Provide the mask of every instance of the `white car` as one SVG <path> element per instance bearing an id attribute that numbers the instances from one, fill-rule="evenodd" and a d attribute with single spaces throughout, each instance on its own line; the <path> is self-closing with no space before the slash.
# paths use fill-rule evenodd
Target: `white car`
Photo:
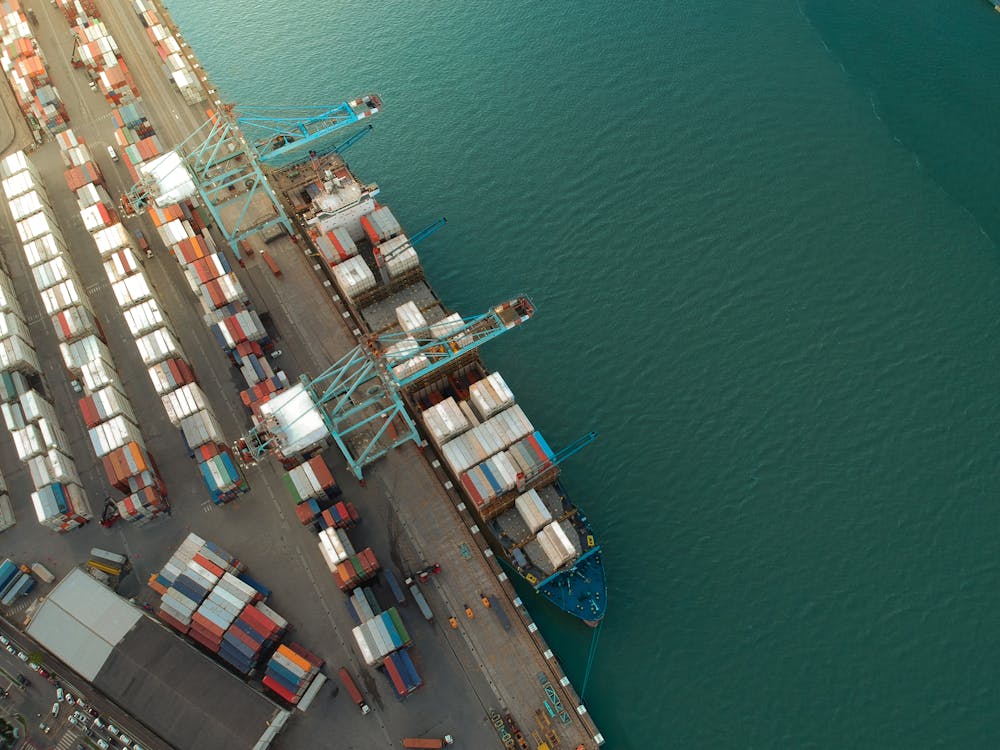
<path id="1" fill-rule="evenodd" d="M 109 750 L 110 746 L 106 740 L 98 738 L 97 743 L 98 747 L 102 750 Z"/>
<path id="2" fill-rule="evenodd" d="M 117 737 L 121 731 L 113 725 L 109 724 L 107 730 L 111 735 Z"/>
<path id="3" fill-rule="evenodd" d="M 29 666 L 33 671 L 38 672 L 40 668 L 38 664 L 31 662 L 33 663 L 29 663 Z"/>
<path id="4" fill-rule="evenodd" d="M 9 639 L 5 636 L 4 635 L 0 635 L 0 641 L 3 645 L 7 645 L 10 643 Z"/>
<path id="5" fill-rule="evenodd" d="M 67 693 L 66 693 L 64 698 L 65 702 L 70 703 L 68 704 L 73 704 L 75 703 L 75 699 L 74 698 L 71 694 Z"/>
<path id="6" fill-rule="evenodd" d="M 64 690 L 60 687 L 58 687 L 56 691 L 56 697 L 58 701 L 62 701 L 64 698 L 64 694 L 65 696 Z"/>
<path id="7" fill-rule="evenodd" d="M 22 651 L 18 651 L 17 655 L 19 659 L 25 662 L 29 661 L 28 660 L 28 655 Z"/>

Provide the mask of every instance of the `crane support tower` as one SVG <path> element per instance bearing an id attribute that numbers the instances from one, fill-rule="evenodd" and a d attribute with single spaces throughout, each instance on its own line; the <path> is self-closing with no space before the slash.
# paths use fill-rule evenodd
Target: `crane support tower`
<path id="1" fill-rule="evenodd" d="M 240 241 L 258 233 L 294 233 L 293 226 L 269 182 L 264 170 L 284 168 L 345 149 L 369 131 L 361 131 L 339 145 L 332 141 L 333 134 L 345 127 L 377 114 L 382 108 L 381 98 L 374 94 L 369 95 L 331 107 L 249 107 L 239 110 L 233 105 L 222 105 L 217 111 L 208 111 L 209 119 L 173 150 L 138 166 L 139 181 L 121 197 L 121 208 L 126 215 L 133 215 L 151 204 L 162 208 L 199 195 L 237 258 L 242 257 Z"/>
<path id="2" fill-rule="evenodd" d="M 316 378 L 303 378 L 299 385 L 264 405 L 261 419 L 242 441 L 255 460 L 272 451 L 284 458 L 316 447 L 319 433 L 334 440 L 357 478 L 363 481 L 363 468 L 395 448 L 410 441 L 420 445 L 421 440 L 413 419 L 406 409 L 404 393 L 465 362 L 480 346 L 531 319 L 536 311 L 529 297 L 520 296 L 494 306 L 483 314 L 459 321 L 441 336 L 433 336 L 427 328 L 408 333 L 369 337 Z"/>

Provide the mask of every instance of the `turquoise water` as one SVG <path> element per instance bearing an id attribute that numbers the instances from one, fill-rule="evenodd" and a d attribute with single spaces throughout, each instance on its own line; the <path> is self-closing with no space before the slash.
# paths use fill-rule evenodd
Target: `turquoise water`
<path id="1" fill-rule="evenodd" d="M 366 91 L 379 91 L 388 103 L 372 134 L 348 154 L 356 172 L 381 184 L 384 198 L 412 231 L 445 214 L 450 225 L 421 246 L 423 262 L 442 297 L 469 314 L 520 290 L 532 293 L 540 311 L 533 323 L 492 345 L 486 359 L 507 377 L 528 412 L 555 445 L 595 428 L 602 438 L 567 466 L 566 479 L 600 531 L 610 582 L 610 610 L 585 700 L 613 748 L 823 747 L 989 747 L 998 745 L 998 510 L 995 440 L 1000 412 L 1000 261 L 997 199 L 1000 19 L 985 2 L 828 3 L 763 0 L 757 3 L 433 2 L 294 1 L 245 9 L 229 22 L 225 0 L 175 0 L 170 8 L 226 98 L 245 103 L 334 103 Z M 534 611 L 578 685 L 582 676 L 590 634 L 543 607 Z"/>

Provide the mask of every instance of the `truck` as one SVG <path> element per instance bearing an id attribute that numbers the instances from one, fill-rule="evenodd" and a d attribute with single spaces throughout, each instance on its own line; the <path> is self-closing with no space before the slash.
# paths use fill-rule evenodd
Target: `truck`
<path id="1" fill-rule="evenodd" d="M 403 738 L 402 745 L 404 748 L 437 750 L 448 745 L 452 745 L 454 741 L 451 735 L 446 735 L 442 738 Z"/>
<path id="2" fill-rule="evenodd" d="M 31 570 L 42 582 L 49 584 L 55 580 L 55 577 L 43 564 L 36 562 L 31 565 Z"/>
<path id="3" fill-rule="evenodd" d="M 349 671 L 346 667 L 341 667 L 338 672 L 341 681 L 351 698 L 359 708 L 364 716 L 370 712 L 370 708 L 364 699 L 354 680 Z"/>
<path id="4" fill-rule="evenodd" d="M 408 577 L 405 582 L 425 619 L 430 623 L 433 619 L 433 614 L 415 579 Z"/>

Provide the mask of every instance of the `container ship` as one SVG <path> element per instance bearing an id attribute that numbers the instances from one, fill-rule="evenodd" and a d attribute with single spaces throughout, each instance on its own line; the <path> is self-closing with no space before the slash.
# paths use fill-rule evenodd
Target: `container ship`
<path id="1" fill-rule="evenodd" d="M 574 504 L 560 479 L 560 462 L 567 452 L 556 453 L 528 419 L 501 375 L 487 370 L 474 350 L 446 369 L 434 371 L 401 390 L 410 412 L 415 416 L 499 560 L 544 598 L 570 615 L 594 626 L 604 618 L 607 600 L 606 582 L 599 544 L 587 516 Z M 321 259 L 342 300 L 369 340 L 396 340 L 388 349 L 394 372 L 419 372 L 428 360 L 416 351 L 428 340 L 462 351 L 468 331 L 462 317 L 445 307 L 425 278 L 414 245 L 427 229 L 409 239 L 389 208 L 377 201 L 379 186 L 360 182 L 339 157 L 333 155 L 297 171 L 283 173 L 281 186 L 317 257 Z M 523 297 L 497 306 L 491 311 L 510 328 L 533 315 L 532 303 Z"/>
<path id="2" fill-rule="evenodd" d="M 422 418 L 423 426 L 480 522 L 480 527 L 504 565 L 528 583 L 537 593 L 563 611 L 595 627 L 604 616 L 607 598 L 605 573 L 596 536 L 586 515 L 571 501 L 560 479 L 555 453 L 515 401 L 514 395 L 499 372 L 488 373 L 478 360 L 434 384 L 420 389 L 413 397 Z"/>

